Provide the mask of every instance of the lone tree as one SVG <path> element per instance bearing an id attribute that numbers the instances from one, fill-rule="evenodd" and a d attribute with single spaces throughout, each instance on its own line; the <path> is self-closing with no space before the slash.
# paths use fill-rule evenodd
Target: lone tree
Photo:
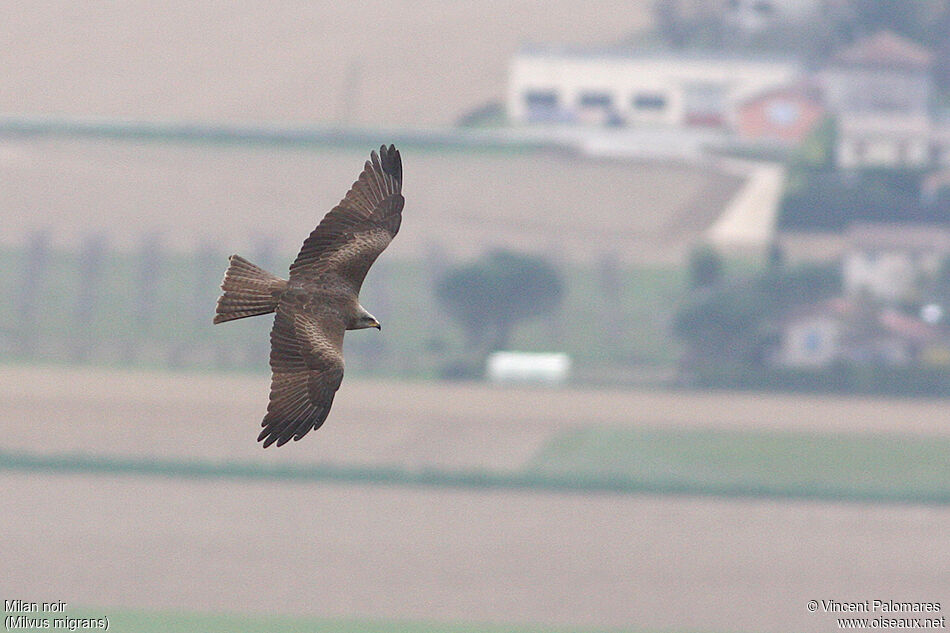
<path id="1" fill-rule="evenodd" d="M 714 286 L 723 278 L 723 262 L 721 257 L 711 246 L 703 245 L 694 250 L 690 255 L 688 265 L 689 284 L 693 288 L 704 288 Z"/>
<path id="2" fill-rule="evenodd" d="M 513 329 L 517 323 L 529 318 L 551 314 L 560 304 L 563 284 L 555 268 L 542 258 L 503 250 L 498 250 L 475 262 L 448 269 L 437 283 L 436 294 L 443 306 L 464 328 L 467 350 L 474 353 L 486 353 L 507 347 Z"/>

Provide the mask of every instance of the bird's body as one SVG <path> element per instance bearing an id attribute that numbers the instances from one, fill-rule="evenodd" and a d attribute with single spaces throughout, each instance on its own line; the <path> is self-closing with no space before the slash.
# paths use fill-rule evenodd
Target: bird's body
<path id="1" fill-rule="evenodd" d="M 404 200 L 401 194 L 402 176 L 401 156 L 393 146 L 382 146 L 379 155 L 373 152 L 362 173 L 340 204 L 329 212 L 306 240 L 290 270 L 289 280 L 280 279 L 237 255 L 232 256 L 222 287 L 224 292 L 217 304 L 215 323 L 276 312 L 271 338 L 270 362 L 272 373 L 270 402 L 259 439 L 267 447 L 275 442 L 279 447 L 291 439 L 298 440 L 325 421 L 343 376 L 343 337 L 346 330 L 380 327 L 379 321 L 361 306 L 358 298 L 361 285 L 371 265 L 399 231 Z"/>

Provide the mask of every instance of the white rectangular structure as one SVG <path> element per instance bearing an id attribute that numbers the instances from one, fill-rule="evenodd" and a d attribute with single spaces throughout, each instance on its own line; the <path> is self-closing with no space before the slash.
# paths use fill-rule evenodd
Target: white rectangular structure
<path id="1" fill-rule="evenodd" d="M 586 50 L 527 48 L 516 54 L 510 65 L 507 104 L 508 119 L 514 124 L 545 123 L 570 123 L 616 125 L 651 125 L 717 127 L 729 127 L 734 123 L 737 105 L 754 94 L 793 82 L 801 75 L 801 68 L 796 61 L 740 58 L 712 54 L 682 53 L 648 53 L 624 50 Z"/>
<path id="2" fill-rule="evenodd" d="M 843 285 L 846 295 L 853 297 L 867 291 L 876 299 L 891 303 L 903 301 L 914 301 L 920 297 L 922 288 L 938 274 L 941 264 L 950 253 L 950 231 L 936 225 L 883 223 L 852 224 L 846 235 L 849 247 L 844 254 L 842 264 Z"/>
<path id="3" fill-rule="evenodd" d="M 950 164 L 950 127 L 946 122 L 936 121 L 925 115 L 913 116 L 878 114 L 843 114 L 838 117 L 836 156 L 837 167 L 844 169 L 869 168 L 928 168 Z"/>
<path id="4" fill-rule="evenodd" d="M 571 359 L 566 353 L 537 353 L 504 351 L 492 353 L 487 360 L 486 375 L 489 381 L 496 383 L 524 383 L 547 384 L 563 384 L 568 379 L 571 368 Z"/>

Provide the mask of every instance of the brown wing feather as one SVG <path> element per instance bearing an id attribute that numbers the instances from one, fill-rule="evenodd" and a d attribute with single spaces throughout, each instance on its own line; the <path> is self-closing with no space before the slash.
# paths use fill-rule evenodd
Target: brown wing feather
<path id="1" fill-rule="evenodd" d="M 360 176 L 340 203 L 329 212 L 305 241 L 296 259 L 290 268 L 290 279 L 315 279 L 333 275 L 339 276 L 351 289 L 358 293 L 367 272 L 374 261 L 388 245 L 399 230 L 404 199 L 401 194 L 402 180 L 402 166 L 399 151 L 393 145 L 381 147 L 379 155 L 374 151 Z"/>
<path id="2" fill-rule="evenodd" d="M 342 320 L 329 313 L 325 318 L 319 319 L 301 311 L 299 306 L 283 301 L 278 308 L 271 334 L 271 356 L 272 380 L 269 406 L 262 423 L 263 429 L 258 438 L 266 448 L 276 442 L 279 447 L 291 439 L 299 440 L 311 430 L 320 427 L 329 413 L 335 393 L 341 384 L 343 376 L 342 342 L 345 326 Z"/>

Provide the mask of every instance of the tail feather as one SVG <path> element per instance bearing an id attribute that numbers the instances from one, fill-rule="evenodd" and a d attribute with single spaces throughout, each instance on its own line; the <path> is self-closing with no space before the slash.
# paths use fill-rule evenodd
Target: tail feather
<path id="1" fill-rule="evenodd" d="M 280 293 L 286 288 L 287 282 L 264 270 L 238 255 L 232 255 L 221 287 L 224 292 L 218 300 L 214 320 L 215 324 L 247 317 L 267 314 L 276 311 Z"/>

